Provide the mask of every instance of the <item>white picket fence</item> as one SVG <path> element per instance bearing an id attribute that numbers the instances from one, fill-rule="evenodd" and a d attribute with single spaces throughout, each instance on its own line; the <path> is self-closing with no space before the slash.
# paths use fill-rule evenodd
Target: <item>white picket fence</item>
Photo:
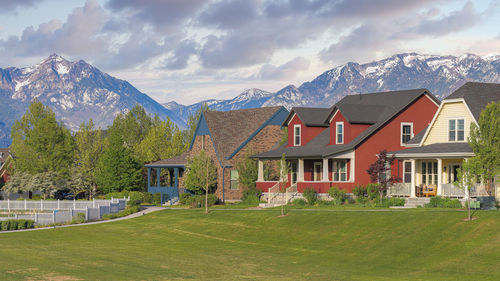
<path id="1" fill-rule="evenodd" d="M 36 225 L 43 225 L 68 222 L 80 213 L 85 214 L 85 220 L 96 220 L 102 218 L 102 215 L 116 213 L 126 208 L 126 203 L 130 198 L 116 199 L 108 200 L 40 200 L 35 201 L 29 200 L 0 200 L 0 210 L 5 210 L 9 212 L 22 211 L 21 215 L 13 213 L 6 217 L 0 217 L 0 221 L 12 219 L 26 219 L 33 220 Z"/>

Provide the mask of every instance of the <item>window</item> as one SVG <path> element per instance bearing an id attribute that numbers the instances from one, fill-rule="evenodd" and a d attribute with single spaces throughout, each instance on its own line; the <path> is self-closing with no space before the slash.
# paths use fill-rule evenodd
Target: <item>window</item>
<path id="1" fill-rule="evenodd" d="M 344 123 L 342 122 L 337 122 L 336 125 L 336 143 L 339 144 L 343 144 L 344 129 Z"/>
<path id="2" fill-rule="evenodd" d="M 383 172 L 379 174 L 379 182 L 385 181 L 385 180 L 390 178 L 391 176 L 391 167 L 389 162 L 385 162 L 384 166 L 385 168 Z"/>
<path id="3" fill-rule="evenodd" d="M 338 182 L 348 181 L 347 180 L 347 169 L 346 160 L 334 160 L 333 163 L 333 181 Z"/>
<path id="4" fill-rule="evenodd" d="M 421 170 L 422 176 L 422 183 L 425 185 L 437 184 L 438 178 L 438 173 L 437 162 L 422 162 L 422 172 Z"/>
<path id="5" fill-rule="evenodd" d="M 321 181 L 322 179 L 322 162 L 314 162 L 314 181 Z"/>
<path id="6" fill-rule="evenodd" d="M 401 123 L 401 145 L 403 145 L 407 143 L 413 136 L 413 123 Z"/>
<path id="7" fill-rule="evenodd" d="M 294 146 L 300 146 L 301 144 L 301 126 L 299 125 L 294 125 Z"/>
<path id="8" fill-rule="evenodd" d="M 235 190 L 239 189 L 238 188 L 238 182 L 239 174 L 237 170 L 231 170 L 230 173 L 230 189 Z"/>
<path id="9" fill-rule="evenodd" d="M 406 183 L 411 183 L 411 177 L 412 173 L 411 166 L 411 162 L 409 161 L 404 161 L 403 164 L 403 182 Z"/>
<path id="10" fill-rule="evenodd" d="M 291 165 L 291 174 L 292 172 L 291 178 L 292 184 L 296 183 L 297 181 L 297 162 L 292 162 Z"/>
<path id="11" fill-rule="evenodd" d="M 464 141 L 464 119 L 462 118 L 460 119 L 449 119 L 449 141 Z"/>
<path id="12" fill-rule="evenodd" d="M 202 138 L 201 143 L 202 141 L 201 145 L 201 149 L 204 150 L 205 150 L 205 135 L 202 135 Z"/>

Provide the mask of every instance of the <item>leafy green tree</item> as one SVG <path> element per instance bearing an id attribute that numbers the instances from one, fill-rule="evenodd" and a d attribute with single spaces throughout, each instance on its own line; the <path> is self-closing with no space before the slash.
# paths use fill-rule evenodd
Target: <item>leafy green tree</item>
<path id="1" fill-rule="evenodd" d="M 285 215 L 284 209 L 284 205 L 288 202 L 285 202 L 285 199 L 286 185 L 288 182 L 288 174 L 291 173 L 291 165 L 289 161 L 286 161 L 286 156 L 284 152 L 278 164 L 279 168 L 279 176 L 280 174 L 279 181 L 279 190 L 281 194 L 283 203 L 281 206 L 281 216 Z"/>
<path id="2" fill-rule="evenodd" d="M 32 176 L 31 179 L 30 184 L 26 187 L 27 191 L 38 191 L 42 192 L 44 199 L 49 198 L 52 194 L 58 190 L 62 189 L 64 186 L 64 179 L 60 179 L 57 174 L 58 173 L 52 172 L 46 172 L 42 173 L 39 173 Z"/>
<path id="3" fill-rule="evenodd" d="M 252 148 L 248 148 L 244 153 L 235 163 L 235 167 L 239 174 L 238 178 L 239 184 L 249 189 L 256 188 L 256 182 L 258 178 L 258 161 L 249 157 L 257 153 Z M 271 163 L 264 163 L 264 179 L 268 178 L 273 172 Z"/>
<path id="4" fill-rule="evenodd" d="M 208 213 L 208 196 L 209 190 L 215 188 L 217 184 L 217 169 L 213 162 L 212 158 L 208 156 L 204 150 L 202 150 L 199 155 L 192 157 L 188 160 L 187 169 L 184 180 L 184 185 L 187 189 L 200 194 L 203 189 L 205 192 L 205 213 Z"/>
<path id="5" fill-rule="evenodd" d="M 16 120 L 11 130 L 12 138 L 12 143 L 11 150 L 15 158 L 15 172 L 26 172 L 32 174 L 48 172 L 54 172 L 63 177 L 68 177 L 73 163 L 74 143 L 70 131 L 63 126 L 63 124 L 58 124 L 54 112 L 48 107 L 44 106 L 41 102 L 34 100 L 30 105 L 26 113 L 22 116 L 21 120 Z"/>
<path id="6" fill-rule="evenodd" d="M 184 141 L 182 133 L 174 123 L 169 118 L 165 121 L 160 120 L 158 117 L 155 117 L 153 124 L 146 136 L 138 145 L 136 151 L 137 156 L 142 162 L 147 163 L 163 159 L 167 159 L 180 154 L 184 152 L 186 147 Z"/>
<path id="7" fill-rule="evenodd" d="M 288 127 L 284 127 L 281 131 L 281 139 L 279 144 L 282 145 L 288 143 Z"/>
<path id="8" fill-rule="evenodd" d="M 453 183 L 457 187 L 467 192 L 468 217 L 468 220 L 471 221 L 472 220 L 471 207 L 470 209 L 471 203 L 471 197 L 470 195 L 473 187 L 477 180 L 477 175 L 481 169 L 481 163 L 477 160 L 479 159 L 474 157 L 463 161 L 461 168 L 458 171 L 457 177 L 457 181 Z"/>
<path id="9" fill-rule="evenodd" d="M 89 124 L 81 123 L 79 131 L 74 135 L 76 147 L 75 154 L 75 169 L 73 169 L 72 177 L 71 178 L 73 183 L 78 182 L 80 187 L 87 187 L 88 189 L 79 192 L 77 193 L 86 192 L 91 200 L 95 195 L 97 190 L 96 173 L 96 169 L 98 161 L 103 152 L 105 142 L 100 129 L 95 129 L 94 124 L 91 118 L 88 123 Z M 75 192 L 76 188 L 72 193 L 76 196 Z M 79 178 L 77 181 L 75 177 Z M 84 180 L 85 182 L 80 182 Z"/>
<path id="10" fill-rule="evenodd" d="M 95 195 L 96 189 L 96 185 L 88 178 L 88 174 L 84 174 L 75 167 L 72 172 L 70 179 L 64 182 L 65 187 L 70 191 L 75 198 L 79 196 L 80 194 L 85 193 L 89 194 L 90 192 L 89 198 L 92 199 L 92 195 Z"/>
<path id="11" fill-rule="evenodd" d="M 142 164 L 136 159 L 134 157 L 129 149 L 125 147 L 121 134 L 116 131 L 111 131 L 107 139 L 108 143 L 102 155 L 98 161 L 96 173 L 96 182 L 99 188 L 103 193 L 118 192 L 125 190 L 141 190 L 144 186 L 144 178 L 142 175 Z"/>
<path id="12" fill-rule="evenodd" d="M 185 132 L 184 136 L 185 136 L 184 142 L 188 148 L 192 140 L 202 112 L 208 111 L 210 110 L 207 104 L 202 104 L 200 108 L 197 110 L 195 114 L 190 114 L 188 118 L 188 128 Z"/>
<path id="13" fill-rule="evenodd" d="M 29 187 L 31 180 L 32 176 L 29 173 L 25 172 L 18 172 L 16 173 L 10 177 L 9 181 L 3 186 L 2 190 L 6 192 L 7 193 L 12 193 L 10 194 L 18 193 L 26 191 L 28 191 L 26 187 Z"/>
<path id="14" fill-rule="evenodd" d="M 478 124 L 479 126 L 473 123 L 471 125 L 468 141 L 475 155 L 473 161 L 477 161 L 478 168 L 476 172 L 487 182 L 486 190 L 491 195 L 495 176 L 500 175 L 500 101 L 495 103 L 491 103 L 486 106 L 481 113 Z"/>
<path id="15" fill-rule="evenodd" d="M 145 137 L 153 125 L 153 121 L 152 117 L 148 114 L 142 106 L 138 105 L 131 109 L 128 113 L 124 114 L 119 114 L 114 120 L 112 126 L 110 126 L 108 130 L 110 134 L 113 132 L 121 135 L 123 142 L 124 146 L 130 150 L 135 153 L 137 146 Z"/>

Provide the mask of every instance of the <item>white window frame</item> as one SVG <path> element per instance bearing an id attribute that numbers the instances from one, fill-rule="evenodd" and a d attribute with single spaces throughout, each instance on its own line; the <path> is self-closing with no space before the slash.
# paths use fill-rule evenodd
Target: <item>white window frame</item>
<path id="1" fill-rule="evenodd" d="M 348 177 L 347 161 L 346 159 L 333 159 L 332 166 L 332 181 L 335 182 L 347 182 L 349 181 Z M 338 163 L 341 163 L 339 162 L 344 162 L 345 166 L 344 165 L 345 170 L 344 172 L 340 171 L 339 167 L 340 167 Z M 345 174 L 345 180 L 342 180 L 342 174 Z M 335 180 L 336 175 L 338 175 L 338 180 Z"/>
<path id="2" fill-rule="evenodd" d="M 230 171 L 230 190 L 238 190 L 239 188 L 239 174 L 238 170 L 233 169 L 231 170 Z M 233 175 L 235 175 L 235 177 L 233 180 Z"/>
<path id="3" fill-rule="evenodd" d="M 429 185 L 433 185 L 433 184 L 437 185 L 440 179 L 438 177 L 439 173 L 438 169 L 436 172 L 434 169 L 435 165 L 437 167 L 437 161 L 422 161 L 420 165 L 421 170 L 420 173 L 422 181 L 422 184 L 427 186 Z M 426 168 L 425 175 L 422 167 L 425 162 Z M 429 166 L 432 169 L 429 174 Z M 424 175 L 426 179 L 424 182 Z"/>
<path id="4" fill-rule="evenodd" d="M 335 128 L 336 132 L 335 136 L 336 142 L 336 144 L 343 144 L 344 142 L 345 136 L 344 131 L 344 122 L 336 122 Z M 339 142 L 339 136 L 338 125 L 342 125 L 341 126 L 342 129 L 340 133 L 342 136 L 342 140 L 343 141 Z"/>
<path id="5" fill-rule="evenodd" d="M 413 124 L 412 122 L 402 122 L 400 126 L 400 145 L 403 146 L 407 144 L 403 142 L 403 127 L 406 126 L 410 126 L 410 140 L 414 137 Z"/>
<path id="6" fill-rule="evenodd" d="M 313 167 L 314 171 L 313 172 L 313 180 L 314 182 L 318 182 L 322 181 L 323 163 L 321 162 L 314 162 Z M 319 172 L 318 174 L 316 167 L 319 166 L 320 168 Z M 319 180 L 316 180 L 317 179 Z"/>
<path id="7" fill-rule="evenodd" d="M 301 144 L 301 126 L 300 124 L 298 125 L 294 125 L 293 138 L 293 142 L 294 146 L 300 146 Z M 299 129 L 299 134 L 297 135 L 296 133 L 297 133 L 296 127 L 297 128 Z M 297 136 L 298 136 L 299 140 L 299 142 L 297 145 Z"/>
<path id="8" fill-rule="evenodd" d="M 448 127 L 447 134 L 448 142 L 464 142 L 466 141 L 465 130 L 465 118 L 463 117 L 456 117 L 452 118 L 448 118 L 448 122 L 447 127 Z M 459 133 L 458 126 L 458 122 L 459 120 L 463 120 L 463 131 L 464 139 L 462 140 L 458 140 L 458 131 Z M 451 130 L 450 129 L 450 121 L 452 121 L 452 119 L 455 123 L 455 128 L 454 130 L 455 136 L 454 140 L 450 140 L 450 138 L 449 134 Z"/>

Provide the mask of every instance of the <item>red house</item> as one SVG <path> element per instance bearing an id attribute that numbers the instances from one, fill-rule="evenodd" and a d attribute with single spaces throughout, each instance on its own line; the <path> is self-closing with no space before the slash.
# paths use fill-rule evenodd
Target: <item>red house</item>
<path id="1" fill-rule="evenodd" d="M 370 184 L 370 178 L 367 172 L 368 167 L 377 159 L 377 154 L 382 150 L 392 151 L 406 149 L 405 144 L 415 135 L 426 128 L 431 121 L 439 106 L 439 100 L 426 89 L 409 90 L 346 96 L 331 108 L 293 108 L 282 126 L 288 126 L 288 143 L 278 148 L 255 156 L 259 161 L 259 174 L 257 184 L 257 188 L 267 193 L 268 197 L 272 194 L 278 192 L 278 186 L 276 181 L 265 181 L 263 170 L 263 161 L 280 159 L 284 153 L 287 160 L 291 162 L 291 172 L 288 176 L 288 186 L 287 193 L 294 193 L 301 192 L 308 187 L 312 187 L 319 193 L 326 193 L 330 187 L 336 186 L 350 193 L 355 185 Z M 401 163 L 395 162 L 392 170 L 392 174 L 398 174 L 402 168 Z"/>

